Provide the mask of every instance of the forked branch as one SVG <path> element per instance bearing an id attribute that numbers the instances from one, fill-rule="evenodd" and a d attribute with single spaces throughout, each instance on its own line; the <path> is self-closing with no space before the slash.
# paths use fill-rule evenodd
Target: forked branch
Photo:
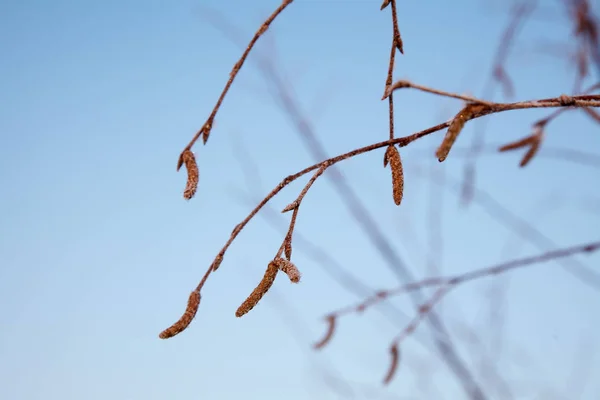
<path id="1" fill-rule="evenodd" d="M 451 126 L 454 119 L 404 137 L 391 139 L 359 148 L 351 151 L 328 159 L 308 167 L 283 179 L 250 213 L 243 221 L 234 228 L 229 238 L 201 279 L 195 290 L 199 293 L 210 274 L 220 265 L 227 250 L 242 230 L 259 211 L 287 185 L 304 175 L 320 168 L 324 170 L 328 167 L 344 160 L 378 149 L 392 145 L 403 147 L 419 139 Z M 491 114 L 520 109 L 570 107 L 600 107 L 600 95 L 583 95 L 570 97 L 562 95 L 557 97 L 509 103 L 493 103 L 489 106 L 483 106 L 466 116 L 464 122 Z M 321 174 L 316 174 L 314 178 L 301 194 L 302 199 L 310 187 Z"/>

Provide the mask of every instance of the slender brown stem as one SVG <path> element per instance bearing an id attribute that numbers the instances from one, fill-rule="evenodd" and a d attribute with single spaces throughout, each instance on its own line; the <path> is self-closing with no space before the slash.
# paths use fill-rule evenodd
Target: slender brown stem
<path id="1" fill-rule="evenodd" d="M 293 202 L 286 206 L 283 212 L 292 211 L 293 212 L 288 231 L 280 248 L 277 253 L 277 257 L 281 256 L 281 255 L 284 250 L 286 243 L 290 243 L 291 241 L 296 221 L 300 206 L 304 198 L 314 183 L 325 171 L 331 164 L 327 162 L 323 162 L 320 167 L 313 175 L 304 187 L 298 196 Z"/>
<path id="2" fill-rule="evenodd" d="M 413 83 L 409 81 L 405 80 L 399 80 L 389 87 L 384 97 L 391 96 L 391 92 L 397 89 L 406 88 L 411 88 L 441 96 L 463 100 L 469 102 L 477 103 L 492 106 L 493 103 L 470 96 L 458 94 L 437 89 Z"/>
<path id="3" fill-rule="evenodd" d="M 271 24 L 294 0 L 284 0 L 277 8 L 263 23 L 256 32 L 246 48 L 242 55 L 234 65 L 229 75 L 229 78 L 209 116 L 202 126 L 196 133 L 182 152 L 191 149 L 202 134 L 204 143 L 206 143 L 210 134 L 216 116 L 224 99 L 252 49 L 261 36 L 267 31 Z"/>
<path id="4" fill-rule="evenodd" d="M 396 49 L 403 53 L 403 46 L 398 25 L 396 0 L 391 0 L 392 25 L 393 33 L 388 66 L 388 70 L 386 80 L 386 93 L 392 85 L 393 79 L 393 74 L 395 63 Z M 394 106 L 393 95 L 389 94 L 388 99 L 389 136 L 390 140 L 394 138 Z"/>

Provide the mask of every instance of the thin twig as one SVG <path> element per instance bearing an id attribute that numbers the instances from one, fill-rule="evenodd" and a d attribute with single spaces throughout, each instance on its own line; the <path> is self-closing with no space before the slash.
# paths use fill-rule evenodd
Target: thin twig
<path id="1" fill-rule="evenodd" d="M 298 196 L 294 201 L 284 208 L 282 212 L 294 211 L 293 212 L 287 233 L 281 246 L 277 254 L 279 258 L 288 245 L 288 252 L 287 257 L 291 259 L 291 243 L 299 208 L 304 198 L 314 183 L 325 171 L 331 164 L 325 162 L 318 169 L 304 187 Z"/>
<path id="2" fill-rule="evenodd" d="M 441 96 L 463 100 L 467 102 L 477 103 L 482 104 L 489 106 L 494 105 L 491 102 L 476 98 L 472 96 L 462 95 L 433 88 L 413 83 L 407 80 L 398 80 L 392 85 L 388 88 L 384 94 L 383 99 L 387 98 L 395 90 L 403 88 L 411 88 Z"/>
<path id="3" fill-rule="evenodd" d="M 234 65 L 229 75 L 229 78 L 209 116 L 203 125 L 197 132 L 182 152 L 191 149 L 200 136 L 203 135 L 203 142 L 206 143 L 210 134 L 216 116 L 224 99 L 233 83 L 233 82 L 254 46 L 259 39 L 268 29 L 271 24 L 284 10 L 288 6 L 295 0 L 284 0 L 277 8 L 263 23 L 256 32 L 240 58 Z M 180 155 L 180 162 L 177 164 L 180 165 L 181 159 Z"/>
<path id="4" fill-rule="evenodd" d="M 403 45 L 398 25 L 396 0 L 392 0 L 384 2 L 381 8 L 383 10 L 387 5 L 391 3 L 392 23 L 392 40 L 389 59 L 387 76 L 386 79 L 386 91 L 389 89 L 393 81 L 393 73 L 395 65 L 395 61 L 396 49 L 403 53 Z M 393 97 L 390 93 L 388 97 L 389 138 L 394 139 L 394 102 Z"/>
<path id="5" fill-rule="evenodd" d="M 533 256 L 517 259 L 457 275 L 432 277 L 400 286 L 393 289 L 383 290 L 359 303 L 336 310 L 326 315 L 340 317 L 344 315 L 360 312 L 394 296 L 429 287 L 436 286 L 456 286 L 460 284 L 482 278 L 505 273 L 516 269 L 571 256 L 580 253 L 591 253 L 600 249 L 600 241 L 597 241 L 588 243 L 564 248 L 547 252 Z"/>

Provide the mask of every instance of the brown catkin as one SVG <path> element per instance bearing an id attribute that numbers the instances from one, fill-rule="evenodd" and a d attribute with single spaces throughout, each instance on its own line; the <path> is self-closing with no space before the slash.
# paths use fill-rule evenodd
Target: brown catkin
<path id="1" fill-rule="evenodd" d="M 199 174 L 198 167 L 196 162 L 195 157 L 192 151 L 186 148 L 182 154 L 181 159 L 187 170 L 188 176 L 186 185 L 183 196 L 186 200 L 190 200 L 195 194 L 197 189 L 199 178 Z"/>
<path id="2" fill-rule="evenodd" d="M 393 378 L 397 370 L 399 364 L 400 356 L 400 352 L 397 343 L 394 343 L 390 349 L 391 361 L 389 369 L 384 379 L 384 384 L 389 384 Z"/>
<path id="3" fill-rule="evenodd" d="M 187 328 L 195 316 L 199 307 L 200 302 L 201 298 L 199 291 L 193 291 L 189 297 L 187 306 L 185 311 L 181 318 L 171 326 L 159 334 L 159 338 L 163 339 L 167 339 L 172 337 L 180 333 Z"/>
<path id="4" fill-rule="evenodd" d="M 477 104 L 473 103 L 465 106 L 453 119 L 450 124 L 447 132 L 441 144 L 436 152 L 436 156 L 439 162 L 443 162 L 447 157 L 458 136 L 464 127 L 467 121 L 473 118 L 474 115 L 486 108 L 486 106 L 482 104 Z"/>
<path id="5" fill-rule="evenodd" d="M 539 149 L 544 136 L 544 123 L 538 123 L 534 125 L 534 133 L 531 135 L 519 140 L 512 142 L 500 147 L 499 152 L 514 150 L 529 146 L 528 150 L 525 154 L 520 162 L 520 167 L 525 167 L 532 159 L 537 153 Z"/>
<path id="6" fill-rule="evenodd" d="M 536 136 L 534 141 L 531 144 L 529 149 L 526 153 L 522 159 L 520 163 L 520 167 L 525 167 L 532 159 L 538 151 L 540 147 L 541 141 L 541 136 Z"/>
<path id="7" fill-rule="evenodd" d="M 522 139 L 507 144 L 499 148 L 499 152 L 503 152 L 517 149 L 530 145 L 535 141 L 535 136 L 534 138 L 533 134 Z"/>
<path id="8" fill-rule="evenodd" d="M 241 317 L 247 313 L 254 308 L 261 299 L 271 287 L 275 279 L 279 269 L 275 263 L 271 262 L 268 266 L 262 279 L 258 285 L 243 303 L 239 307 L 235 313 L 236 317 Z"/>
<path id="9" fill-rule="evenodd" d="M 399 151 L 394 145 L 390 145 L 387 149 L 384 158 L 384 166 L 387 166 L 388 162 L 389 162 L 392 174 L 393 198 L 396 205 L 400 205 L 403 197 L 404 183 L 403 168 Z"/>
<path id="10" fill-rule="evenodd" d="M 279 257 L 272 261 L 279 269 L 287 275 L 291 282 L 296 283 L 300 282 L 301 275 L 298 269 L 291 261 Z"/>
<path id="11" fill-rule="evenodd" d="M 334 315 L 329 315 L 326 319 L 328 323 L 328 328 L 326 333 L 324 337 L 318 342 L 313 345 L 314 349 L 320 349 L 326 345 L 329 342 L 333 335 L 335 331 L 336 325 L 336 316 Z"/>

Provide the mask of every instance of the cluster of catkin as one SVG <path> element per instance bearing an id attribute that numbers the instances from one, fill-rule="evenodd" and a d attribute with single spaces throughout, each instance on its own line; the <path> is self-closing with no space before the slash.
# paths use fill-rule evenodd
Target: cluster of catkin
<path id="1" fill-rule="evenodd" d="M 300 274 L 297 268 L 291 261 L 291 235 L 293 224 L 283 243 L 283 251 L 287 259 L 277 256 L 269 263 L 262 279 L 257 286 L 236 311 L 236 316 L 241 317 L 254 308 L 271 287 L 279 271 L 283 271 L 294 284 L 300 281 Z M 452 120 L 449 124 L 447 132 L 435 155 L 441 163 L 445 160 L 467 121 L 489 111 L 490 104 L 473 102 L 467 104 Z M 403 200 L 404 184 L 404 173 L 400 153 L 396 145 L 389 145 L 386 149 L 383 161 L 384 167 L 390 166 L 392 178 L 392 192 L 394 203 L 399 206 Z M 528 148 L 520 163 L 521 167 L 527 165 L 536 154 L 543 139 L 543 133 L 544 123 L 536 123 L 533 134 L 522 139 L 501 147 L 498 151 L 508 151 L 523 148 Z M 187 171 L 187 180 L 183 195 L 186 200 L 193 198 L 198 188 L 199 176 L 199 169 L 194 155 L 188 146 L 181 154 L 177 166 L 178 172 L 183 165 Z M 174 336 L 187 328 L 193 319 L 198 309 L 201 298 L 199 288 L 190 294 L 187 307 L 181 318 L 174 324 L 160 334 L 160 338 L 168 338 Z M 393 87 L 389 85 L 384 98 L 388 97 L 393 90 L 409 86 L 398 81 Z M 212 126 L 212 115 L 203 129 L 205 141 Z M 394 33 L 395 46 L 402 52 L 402 42 L 398 32 Z M 218 255 L 211 270 L 216 271 L 222 260 L 222 255 Z M 288 211 L 297 208 L 298 204 L 294 203 L 283 211 Z M 329 336 L 333 333 L 335 320 L 330 320 L 330 326 L 331 330 Z M 380 8 L 384 9 L 391 1 L 385 0 Z M 327 338 L 322 345 L 327 342 Z"/>
<path id="2" fill-rule="evenodd" d="M 502 110 L 499 103 L 490 103 L 470 97 L 456 95 L 416 85 L 402 80 L 392 84 L 395 56 L 397 51 L 403 54 L 403 43 L 398 26 L 395 0 L 382 0 L 381 11 L 391 5 L 393 28 L 392 47 L 384 97 L 389 99 L 390 139 L 394 139 L 394 107 L 392 94 L 394 90 L 411 87 L 468 101 L 452 120 L 441 125 L 449 127 L 435 154 L 439 162 L 445 161 L 463 129 L 469 120 Z M 282 212 L 293 211 L 290 227 L 279 251 L 273 260 L 269 262 L 262 278 L 255 288 L 236 310 L 235 317 L 242 317 L 254 308 L 271 288 L 279 272 L 284 272 L 292 283 L 298 283 L 302 275 L 291 260 L 292 248 L 292 236 L 300 203 L 315 180 L 331 165 L 339 161 L 331 159 L 323 163 L 295 201 L 287 206 Z M 260 36 L 264 34 L 273 20 L 294 0 L 283 0 L 281 4 L 261 26 L 243 54 L 232 70 L 228 81 L 208 120 L 180 155 L 177 166 L 178 172 L 184 165 L 187 171 L 187 180 L 183 195 L 186 200 L 192 199 L 197 192 L 199 180 L 199 168 L 191 148 L 200 135 L 206 145 L 214 120 L 222 101 L 250 51 Z M 178 321 L 160 333 L 159 337 L 163 339 L 170 338 L 180 333 L 188 327 L 197 313 L 201 299 L 200 291 L 209 274 L 219 268 L 227 248 L 248 221 L 278 191 L 274 191 L 264 201 L 247 219 L 234 228 L 230 240 L 215 259 L 196 289 L 190 293 L 186 309 Z M 384 168 L 390 167 L 392 180 L 392 195 L 394 203 L 399 206 L 402 202 L 404 191 L 404 172 L 399 147 L 406 146 L 412 139 L 404 142 L 390 140 L 385 152 L 383 162 Z M 441 287 L 431 299 L 419 308 L 419 314 L 390 346 L 391 364 L 383 382 L 389 383 L 397 371 L 401 356 L 399 344 L 404 338 L 412 333 L 419 322 L 445 293 L 446 287 Z M 499 147 L 500 152 L 522 149 L 527 149 L 520 162 L 521 167 L 528 165 L 538 151 L 544 138 L 544 127 L 556 114 L 534 124 L 532 135 Z M 591 17 L 586 0 L 582 0 L 578 5 L 576 12 L 576 36 L 595 45 L 598 43 L 597 27 Z M 318 349 L 324 347 L 333 337 L 336 327 L 337 314 L 329 314 L 327 318 L 328 327 L 325 337 L 313 346 Z M 495 72 L 497 80 L 510 84 L 502 67 L 497 65 Z M 560 97 L 560 106 L 567 107 L 575 105 L 575 100 L 571 97 L 564 95 Z M 591 109 L 584 106 L 583 110 L 599 122 L 600 115 Z M 580 69 L 581 78 L 586 76 L 584 60 Z M 365 310 L 367 302 L 357 307 L 358 312 Z M 377 295 L 382 299 L 388 295 L 384 290 Z M 347 158 L 361 153 L 357 151 L 353 154 L 347 153 Z M 283 181 L 279 189 L 288 184 Z M 311 167 L 306 172 L 315 169 Z"/>
<path id="3" fill-rule="evenodd" d="M 299 283 L 301 275 L 297 267 L 290 261 L 280 257 L 277 257 L 269 263 L 263 277 L 257 286 L 242 304 L 238 308 L 235 315 L 240 318 L 254 308 L 272 286 L 279 271 L 284 272 L 292 283 Z"/>

